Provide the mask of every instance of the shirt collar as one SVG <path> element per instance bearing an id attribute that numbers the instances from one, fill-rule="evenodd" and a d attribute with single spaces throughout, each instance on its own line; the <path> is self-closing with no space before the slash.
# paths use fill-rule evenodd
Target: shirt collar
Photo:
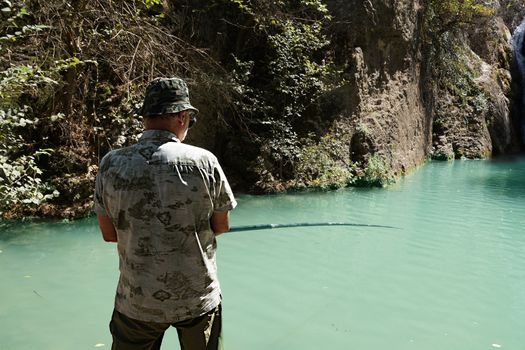
<path id="1" fill-rule="evenodd" d="M 148 129 L 144 131 L 142 135 L 139 139 L 139 142 L 147 141 L 151 140 L 160 141 L 165 141 L 167 142 L 171 141 L 176 142 L 180 142 L 180 141 L 175 134 L 169 131 L 165 130 Z"/>

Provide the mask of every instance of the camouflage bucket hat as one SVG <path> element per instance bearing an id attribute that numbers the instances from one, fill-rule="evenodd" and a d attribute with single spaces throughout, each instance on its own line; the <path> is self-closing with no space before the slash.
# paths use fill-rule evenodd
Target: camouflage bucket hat
<path id="1" fill-rule="evenodd" d="M 156 116 L 177 113 L 188 109 L 198 113 L 198 109 L 192 106 L 189 99 L 189 92 L 186 84 L 181 78 L 157 78 L 150 82 L 146 90 L 144 101 L 142 106 L 139 111 L 139 114 L 143 116 Z"/>

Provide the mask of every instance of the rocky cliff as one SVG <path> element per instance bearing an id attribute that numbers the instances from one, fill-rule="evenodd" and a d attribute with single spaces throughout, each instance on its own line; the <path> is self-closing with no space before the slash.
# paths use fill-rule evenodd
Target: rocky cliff
<path id="1" fill-rule="evenodd" d="M 457 158 L 483 158 L 516 152 L 524 147 L 517 130 L 522 122 L 515 108 L 511 74 L 513 63 L 511 36 L 523 13 L 523 4 L 515 1 L 485 2 L 472 10 L 461 2 L 450 2 L 459 7 L 446 7 L 448 2 L 367 0 L 363 1 L 330 0 L 326 2 L 332 19 L 329 28 L 330 58 L 342 71 L 341 85 L 326 92 L 316 100 L 315 107 L 307 110 L 303 120 L 317 135 L 315 147 L 306 148 L 307 159 L 298 158 L 295 171 L 282 177 L 273 170 L 271 161 L 257 170 L 262 176 L 255 183 L 258 190 L 268 191 L 285 189 L 291 187 L 338 186 L 345 182 L 344 178 L 357 185 L 384 185 L 430 158 L 445 160 Z M 325 163 L 335 160 L 335 164 L 327 168 L 317 164 L 323 171 L 314 171 L 301 163 L 314 162 L 316 157 Z M 349 169 L 348 173 L 332 175 L 333 167 Z M 304 153 L 304 146 L 298 153 Z"/>
<path id="2" fill-rule="evenodd" d="M 508 10 L 507 5 L 493 2 L 494 15 L 487 18 L 478 19 L 457 36 L 453 53 L 442 54 L 444 70 L 448 75 L 437 81 L 436 104 L 434 111 L 433 134 L 434 156 L 438 158 L 451 158 L 455 157 L 482 158 L 516 151 L 522 146 L 516 131 L 520 122 L 511 115 L 513 93 L 511 87 L 511 70 L 512 62 L 511 31 L 503 19 Z"/>
<path id="3" fill-rule="evenodd" d="M 350 149 L 350 159 L 360 165 L 357 174 L 362 174 L 371 159 L 383 166 L 387 176 L 401 174 L 430 157 L 439 159 L 468 158 L 482 158 L 518 151 L 522 145 L 516 130 L 520 121 L 511 114 L 513 93 L 511 87 L 512 48 L 510 39 L 512 31 L 521 20 L 519 13 L 523 13 L 523 5 L 506 1 L 490 3 L 491 14 L 437 34 L 437 28 L 430 27 L 428 3 L 413 1 L 331 1 L 330 8 L 338 24 L 332 38 L 339 62 L 350 68 L 348 83 L 337 91 L 339 106 L 334 112 L 346 119 L 343 133 Z M 441 41 L 439 51 L 431 39 L 438 34 Z"/>
<path id="4" fill-rule="evenodd" d="M 382 168 L 383 175 L 387 177 L 403 174 L 407 170 L 424 161 L 430 151 L 432 134 L 432 123 L 431 102 L 428 95 L 431 86 L 428 80 L 427 63 L 422 55 L 423 49 L 423 8 L 419 1 L 331 1 L 329 6 L 338 24 L 333 32 L 333 42 L 338 62 L 348 68 L 348 82 L 337 92 L 343 95 L 341 109 L 338 113 L 348 119 L 345 132 L 350 150 L 350 160 L 358 164 L 357 175 L 365 171 L 372 157 L 376 167 Z"/>
<path id="5" fill-rule="evenodd" d="M 132 111 L 140 104 L 145 83 L 157 76 L 180 76 L 187 79 L 193 104 L 201 110 L 197 127 L 193 129 L 187 141 L 217 153 L 236 191 L 269 192 L 300 188 L 334 188 L 350 185 L 385 185 L 430 158 L 449 160 L 457 158 L 484 158 L 523 150 L 523 142 L 518 131 L 523 123 L 522 79 L 517 78 L 510 38 L 525 15 L 525 3 L 515 0 L 470 1 L 448 0 L 306 0 L 271 2 L 263 0 L 183 0 L 175 2 L 156 0 L 128 2 L 121 0 L 105 1 L 28 0 L 18 3 L 3 1 L 0 32 L 0 98 L 0 216 L 9 217 L 29 215 L 70 217 L 89 214 L 93 182 L 100 159 L 109 149 L 133 143 L 141 130 L 140 119 Z"/>

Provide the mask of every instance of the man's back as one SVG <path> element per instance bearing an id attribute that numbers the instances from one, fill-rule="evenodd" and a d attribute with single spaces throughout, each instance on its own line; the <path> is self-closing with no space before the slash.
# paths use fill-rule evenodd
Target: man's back
<path id="1" fill-rule="evenodd" d="M 100 175 L 97 180 L 97 206 L 112 219 L 118 235 L 119 260 L 121 273 L 115 303 L 116 310 L 132 318 L 145 321 L 171 323 L 199 316 L 215 308 L 220 302 L 220 290 L 216 270 L 216 240 L 210 225 L 210 219 L 214 211 L 229 211 L 235 204 L 229 186 L 215 156 L 208 151 L 180 143 L 173 133 L 159 130 L 146 130 L 138 143 L 130 147 L 110 152 L 101 162 Z"/>

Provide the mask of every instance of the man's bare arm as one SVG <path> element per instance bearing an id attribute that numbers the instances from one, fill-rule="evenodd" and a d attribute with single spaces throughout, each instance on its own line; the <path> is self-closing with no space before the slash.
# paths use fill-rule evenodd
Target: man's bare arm
<path id="1" fill-rule="evenodd" d="M 219 235 L 223 233 L 227 232 L 230 230 L 229 221 L 229 211 L 220 212 L 216 211 L 212 214 L 211 220 L 210 218 L 211 227 L 215 235 Z"/>
<path id="2" fill-rule="evenodd" d="M 97 214 L 97 217 L 100 229 L 101 230 L 104 241 L 109 242 L 117 242 L 117 235 L 116 230 L 111 220 L 108 216 L 101 214 Z"/>

